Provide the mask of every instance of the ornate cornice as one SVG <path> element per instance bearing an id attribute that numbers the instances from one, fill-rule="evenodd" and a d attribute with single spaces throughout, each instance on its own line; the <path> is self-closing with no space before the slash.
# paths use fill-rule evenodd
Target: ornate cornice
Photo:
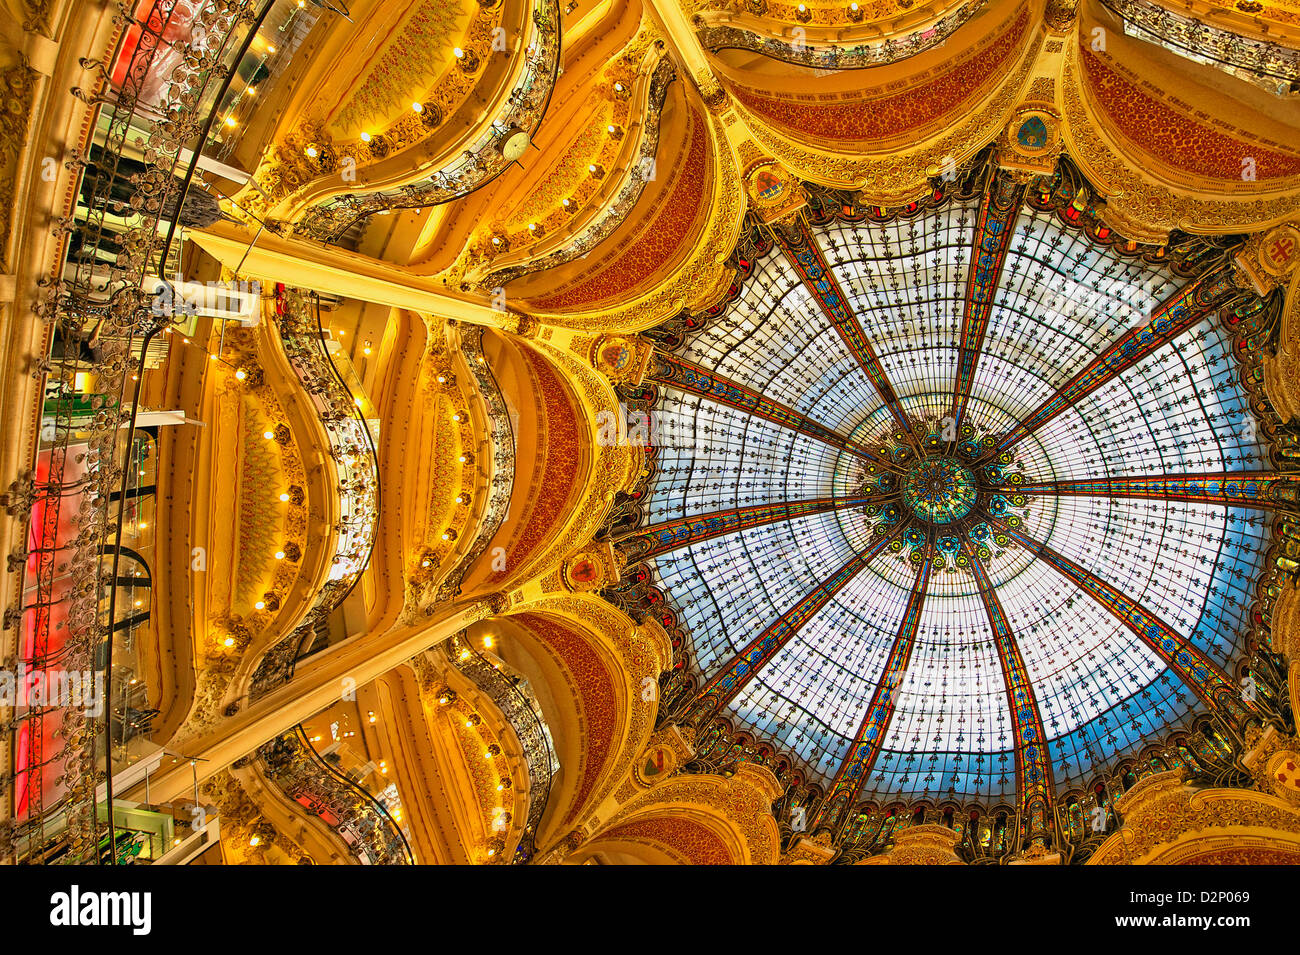
<path id="1" fill-rule="evenodd" d="M 1126 823 L 1102 844 L 1086 864 L 1091 865 L 1128 864 L 1159 861 L 1160 853 L 1183 837 L 1199 834 L 1213 835 L 1215 830 L 1258 833 L 1262 830 L 1275 833 L 1300 834 L 1300 810 L 1278 797 L 1248 790 L 1218 789 L 1200 790 L 1183 781 L 1183 770 L 1176 769 L 1146 777 L 1118 799 L 1117 808 Z"/>
<path id="2" fill-rule="evenodd" d="M 736 244 L 745 210 L 745 198 L 738 164 L 719 118 L 709 113 L 706 120 L 712 156 L 714 192 L 704 231 L 689 259 L 666 281 L 650 293 L 619 307 L 588 312 L 536 313 L 535 318 L 557 327 L 599 332 L 609 331 L 634 332 L 649 328 L 685 309 L 699 309 L 713 303 L 725 290 L 729 274 L 724 264 Z"/>
<path id="3" fill-rule="evenodd" d="M 1019 65 L 985 104 L 965 121 L 915 150 L 870 157 L 816 150 L 796 145 L 775 131 L 753 113 L 738 105 L 748 127 L 762 146 L 803 178 L 821 185 L 860 191 L 872 203 L 884 206 L 905 205 L 931 190 L 929 180 L 947 169 L 962 165 L 1002 133 L 1014 105 L 1020 101 L 1022 91 L 1035 65 L 1044 37 L 1039 31 L 1027 46 Z"/>
<path id="4" fill-rule="evenodd" d="M 1174 228 L 1193 234 L 1226 234 L 1259 229 L 1281 221 L 1300 212 L 1300 194 L 1271 198 L 1243 196 L 1239 199 L 1200 197 L 1152 182 L 1110 145 L 1082 99 L 1077 43 L 1067 49 L 1061 85 L 1065 120 L 1065 142 L 1087 178 L 1107 200 L 1106 219 L 1119 231 L 1138 241 L 1162 241 Z"/>

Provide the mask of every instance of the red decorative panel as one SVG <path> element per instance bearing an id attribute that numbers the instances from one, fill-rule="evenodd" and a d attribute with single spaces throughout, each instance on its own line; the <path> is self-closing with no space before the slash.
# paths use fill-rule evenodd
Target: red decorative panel
<path id="1" fill-rule="evenodd" d="M 590 796 L 613 748 L 617 699 L 611 677 L 600 658 L 587 642 L 568 628 L 551 619 L 533 614 L 522 614 L 512 619 L 529 630 L 554 653 L 575 684 L 586 737 L 581 743 L 582 760 L 578 785 L 573 802 L 565 819 L 566 824 L 573 821 Z"/>
<path id="2" fill-rule="evenodd" d="M 669 169 L 676 178 L 666 188 L 654 213 L 636 235 L 625 240 L 623 248 L 592 275 L 578 280 L 555 294 L 532 301 L 531 305 L 544 310 L 589 309 L 644 290 L 648 282 L 688 244 L 694 223 L 702 211 L 707 211 L 705 188 L 707 173 L 707 130 L 703 121 L 692 112 L 688 126 L 688 142 L 682 150 L 685 157 L 657 163 L 660 176 Z"/>
<path id="3" fill-rule="evenodd" d="M 1180 865 L 1300 865 L 1300 849 L 1291 849 L 1284 847 L 1258 847 L 1245 846 L 1210 850 L 1178 861 Z"/>
<path id="4" fill-rule="evenodd" d="M 1265 180 L 1300 175 L 1300 156 L 1270 149 L 1209 128 L 1142 91 L 1138 86 L 1109 67 L 1104 60 L 1085 47 L 1081 47 L 1083 71 L 1090 96 L 1129 141 L 1177 169 L 1199 176 L 1243 182 L 1243 159 L 1252 158 L 1254 180 Z"/>
<path id="5" fill-rule="evenodd" d="M 733 865 L 739 862 L 731 857 L 723 840 L 706 826 L 688 819 L 676 818 L 658 818 L 625 823 L 601 834 L 596 841 L 620 839 L 658 844 L 685 858 L 693 865 Z"/>
<path id="6" fill-rule="evenodd" d="M 866 143 L 876 140 L 889 140 L 937 122 L 949 115 L 970 109 L 982 87 L 998 74 L 1007 71 L 1015 55 L 1023 49 L 1029 20 L 1028 8 L 1023 8 L 1009 29 L 986 48 L 963 62 L 906 91 L 861 101 L 843 103 L 795 101 L 762 94 L 738 87 L 732 91 L 746 107 L 778 128 L 795 133 L 807 140 L 826 139 L 843 142 Z"/>
<path id="7" fill-rule="evenodd" d="M 569 514 L 569 499 L 574 489 L 579 464 L 582 460 L 576 411 L 562 382 L 549 363 L 526 347 L 521 347 L 520 352 L 531 369 L 541 407 L 541 444 L 534 472 L 527 486 L 532 495 L 528 500 L 518 526 L 518 534 L 507 546 L 509 565 L 513 568 L 521 566 L 557 527 L 561 526 Z"/>

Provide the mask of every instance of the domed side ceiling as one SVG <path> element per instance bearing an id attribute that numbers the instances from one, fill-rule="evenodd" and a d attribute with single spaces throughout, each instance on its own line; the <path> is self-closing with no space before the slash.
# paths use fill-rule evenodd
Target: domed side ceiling
<path id="1" fill-rule="evenodd" d="M 656 467 L 637 537 L 653 576 L 689 632 L 700 707 L 712 708 L 798 757 L 833 797 L 999 802 L 1085 786 L 1109 765 L 1212 707 L 1242 707 L 1239 680 L 1256 581 L 1263 572 L 1276 484 L 1267 450 L 1251 415 L 1229 332 L 1216 313 L 1237 294 L 1220 266 L 1181 276 L 1151 248 L 1144 257 L 1089 238 L 1040 191 L 995 178 L 985 193 L 947 198 L 893 221 L 830 222 L 783 231 L 730 304 L 657 364 Z"/>

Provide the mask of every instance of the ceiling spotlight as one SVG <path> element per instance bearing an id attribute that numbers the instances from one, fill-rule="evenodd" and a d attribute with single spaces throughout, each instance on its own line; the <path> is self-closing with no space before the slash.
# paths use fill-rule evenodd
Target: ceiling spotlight
<path id="1" fill-rule="evenodd" d="M 307 156 L 310 158 L 316 158 L 318 155 L 318 150 L 313 146 L 308 146 L 305 151 Z"/>
<path id="2" fill-rule="evenodd" d="M 265 605 L 264 601 L 257 601 L 254 605 L 255 609 L 260 611 L 264 609 Z"/>
<path id="3" fill-rule="evenodd" d="M 371 135 L 367 132 L 361 132 L 360 137 L 361 141 L 367 143 L 371 142 Z"/>
<path id="4" fill-rule="evenodd" d="M 419 102 L 413 102 L 412 107 L 413 111 L 418 114 L 423 112 L 424 106 Z"/>
<path id="5" fill-rule="evenodd" d="M 245 380 L 247 376 L 245 371 L 242 369 L 238 369 L 235 373 L 235 378 L 241 381 Z"/>
<path id="6" fill-rule="evenodd" d="M 274 556 L 276 560 L 283 560 L 286 555 L 284 551 L 277 551 Z"/>
<path id="7" fill-rule="evenodd" d="M 228 127 L 233 128 L 237 126 L 237 122 L 234 117 L 227 117 L 225 120 L 225 125 Z"/>
<path id="8" fill-rule="evenodd" d="M 264 439 L 268 440 L 272 440 L 275 436 L 274 432 L 270 431 L 265 431 L 263 434 Z"/>
<path id="9" fill-rule="evenodd" d="M 290 495 L 287 493 L 281 493 L 279 496 L 279 500 L 282 502 L 288 502 L 290 499 Z"/>

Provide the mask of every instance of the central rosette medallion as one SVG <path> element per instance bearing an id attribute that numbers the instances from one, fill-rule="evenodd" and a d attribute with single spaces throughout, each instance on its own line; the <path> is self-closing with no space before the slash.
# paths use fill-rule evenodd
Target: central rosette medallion
<path id="1" fill-rule="evenodd" d="M 977 487 L 974 475 L 967 467 L 950 458 L 931 458 L 914 466 L 907 472 L 903 487 L 903 500 L 919 519 L 932 524 L 943 525 L 962 518 L 970 513 L 977 500 Z"/>

